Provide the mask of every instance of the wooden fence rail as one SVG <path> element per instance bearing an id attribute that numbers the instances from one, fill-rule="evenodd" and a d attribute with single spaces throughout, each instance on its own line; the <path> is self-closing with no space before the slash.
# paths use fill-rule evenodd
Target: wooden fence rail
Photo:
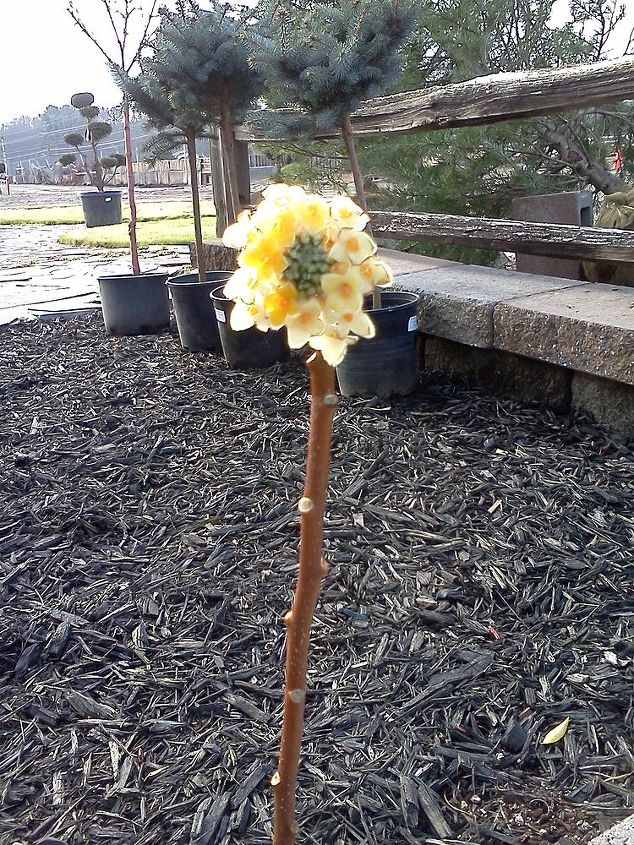
<path id="1" fill-rule="evenodd" d="M 351 116 L 355 134 L 403 133 L 475 125 L 483 125 L 568 111 L 634 98 L 634 58 L 561 68 L 491 75 L 451 85 L 396 94 L 367 101 Z M 452 244 L 555 257 L 634 262 L 634 232 L 503 220 L 483 219 L 428 213 L 374 212 L 371 217 L 374 233 L 381 237 L 441 244 Z M 293 136 L 271 130 L 277 117 L 297 115 L 291 110 L 256 112 L 251 121 L 235 129 L 238 146 L 247 149 L 248 142 L 279 141 Z M 241 196 L 248 197 L 248 174 L 242 181 Z M 339 133 L 319 132 L 312 137 L 327 138 Z"/>
<path id="2" fill-rule="evenodd" d="M 374 235 L 385 239 L 409 240 L 437 244 L 451 244 L 554 257 L 602 260 L 617 262 L 634 262 L 634 231 L 527 222 L 426 213 L 386 212 L 371 212 L 371 220 Z"/>
<path id="3" fill-rule="evenodd" d="M 539 116 L 634 98 L 634 58 L 554 69 L 547 69 L 490 75 L 451 85 L 400 93 L 367 101 L 351 116 L 355 134 L 398 133 L 487 124 Z M 287 136 L 276 134 L 269 128 L 258 128 L 257 113 L 252 122 L 236 128 L 236 138 L 245 141 L 275 141 Z M 338 131 L 314 133 L 315 138 L 335 137 Z M 295 114 L 290 109 L 266 113 L 270 116 Z"/>

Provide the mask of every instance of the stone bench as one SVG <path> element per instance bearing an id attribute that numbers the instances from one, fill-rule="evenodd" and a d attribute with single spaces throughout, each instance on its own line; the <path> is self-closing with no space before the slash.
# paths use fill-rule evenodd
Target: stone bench
<path id="1" fill-rule="evenodd" d="M 383 250 L 383 256 L 394 266 L 396 287 L 419 293 L 418 327 L 424 338 L 423 369 L 465 379 L 484 388 L 531 401 L 539 401 L 563 411 L 573 407 L 591 414 L 599 421 L 619 429 L 625 436 L 634 438 L 634 288 L 586 283 L 572 280 L 465 265 L 420 257 L 420 265 L 413 269 L 419 257 Z"/>

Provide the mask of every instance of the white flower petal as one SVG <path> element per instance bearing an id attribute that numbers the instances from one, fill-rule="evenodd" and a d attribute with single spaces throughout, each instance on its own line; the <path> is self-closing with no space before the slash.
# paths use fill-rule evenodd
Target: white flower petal
<path id="1" fill-rule="evenodd" d="M 334 291 L 326 296 L 325 305 L 328 310 L 338 314 L 346 311 L 355 311 L 363 306 L 363 296 L 360 290 L 351 288 L 345 297 L 338 289 Z"/>
<path id="2" fill-rule="evenodd" d="M 252 288 L 249 284 L 253 277 L 250 271 L 244 268 L 239 268 L 230 278 L 225 285 L 223 292 L 226 297 L 230 299 L 241 299 L 246 302 L 253 302 L 253 292 Z"/>
<path id="3" fill-rule="evenodd" d="M 331 206 L 332 216 L 342 228 L 348 228 L 357 231 L 361 231 L 365 228 L 369 221 L 369 217 L 353 200 L 346 196 L 335 196 L 331 202 Z"/>
<path id="4" fill-rule="evenodd" d="M 289 321 L 286 327 L 289 347 L 292 349 L 299 349 L 306 345 L 306 344 L 313 333 L 312 326 L 307 326 L 297 321 Z"/>
<path id="5" fill-rule="evenodd" d="M 231 311 L 230 320 L 230 327 L 236 331 L 240 331 L 248 329 L 255 325 L 255 319 L 251 308 L 242 302 L 238 300 Z"/>
<path id="6" fill-rule="evenodd" d="M 377 246 L 373 239 L 364 232 L 360 232 L 350 229 L 342 229 L 338 236 L 337 240 L 330 252 L 330 257 L 337 261 L 342 261 L 346 259 L 357 265 L 362 264 L 366 259 L 375 254 Z"/>
<path id="7" fill-rule="evenodd" d="M 331 366 L 335 367 L 339 365 L 345 356 L 348 345 L 345 340 L 328 335 L 322 335 L 310 338 L 309 343 L 312 348 L 321 352 L 325 361 Z"/>
<path id="8" fill-rule="evenodd" d="M 374 324 L 366 312 L 360 311 L 350 323 L 350 331 L 363 338 L 370 339 L 376 336 L 376 329 Z"/>
<path id="9" fill-rule="evenodd" d="M 263 190 L 263 197 L 267 200 L 283 205 L 303 199 L 307 195 L 301 186 L 291 186 L 281 183 L 274 183 Z"/>
<path id="10" fill-rule="evenodd" d="M 236 249 L 242 249 L 247 243 L 248 235 L 250 227 L 250 212 L 243 212 L 240 216 L 237 222 L 227 227 L 223 234 L 222 241 L 225 246 Z"/>

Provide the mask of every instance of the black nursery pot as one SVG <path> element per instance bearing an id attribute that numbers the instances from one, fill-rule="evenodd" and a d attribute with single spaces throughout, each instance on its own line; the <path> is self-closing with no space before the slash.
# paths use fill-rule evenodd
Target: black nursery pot
<path id="1" fill-rule="evenodd" d="M 240 369 L 261 369 L 288 359 L 290 355 L 285 329 L 264 331 L 254 328 L 238 331 L 232 329 L 229 322 L 231 310 L 234 306 L 233 301 L 227 299 L 222 292 L 224 285 L 213 289 L 211 297 L 215 311 L 224 357 L 231 368 Z"/>
<path id="2" fill-rule="evenodd" d="M 104 322 L 108 334 L 121 336 L 157 334 L 169 328 L 170 314 L 169 296 L 165 285 L 168 275 L 163 274 L 102 276 L 98 278 Z"/>
<path id="3" fill-rule="evenodd" d="M 80 193 L 86 228 L 121 224 L 122 218 L 121 191 L 96 191 Z"/>
<path id="4" fill-rule="evenodd" d="M 410 292 L 392 291 L 381 291 L 381 309 L 368 309 L 368 313 L 376 327 L 376 336 L 370 340 L 363 339 L 349 348 L 343 361 L 336 369 L 339 386 L 342 394 L 349 397 L 387 397 L 391 395 L 406 395 L 414 390 L 419 380 L 416 340 L 417 319 L 416 314 L 418 295 Z"/>
<path id="5" fill-rule="evenodd" d="M 205 283 L 200 281 L 197 272 L 170 278 L 167 282 L 167 286 L 170 290 L 181 344 L 186 350 L 195 351 L 221 350 L 221 345 L 215 311 L 210 295 L 220 282 L 226 282 L 232 274 L 230 271 L 207 271 Z"/>

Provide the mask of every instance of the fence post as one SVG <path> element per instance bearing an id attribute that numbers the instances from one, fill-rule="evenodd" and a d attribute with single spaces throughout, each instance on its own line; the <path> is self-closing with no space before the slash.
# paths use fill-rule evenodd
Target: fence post
<path id="1" fill-rule="evenodd" d="M 251 187 L 249 157 L 249 142 L 234 140 L 236 174 L 237 176 L 239 199 L 241 207 L 249 206 L 251 202 Z"/>

